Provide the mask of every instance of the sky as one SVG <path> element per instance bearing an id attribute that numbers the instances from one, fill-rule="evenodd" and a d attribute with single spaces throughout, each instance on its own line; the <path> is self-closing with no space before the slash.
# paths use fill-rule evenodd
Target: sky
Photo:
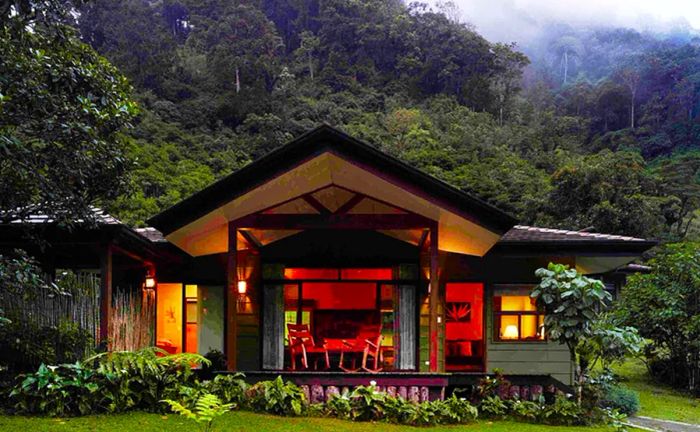
<path id="1" fill-rule="evenodd" d="M 488 39 L 493 41 L 525 43 L 537 33 L 539 28 L 549 22 L 556 21 L 577 25 L 603 24 L 619 27 L 630 27 L 639 30 L 666 31 L 674 27 L 687 26 L 700 30 L 700 0 L 454 0 L 461 12 L 462 20 L 475 26 L 477 31 Z M 432 0 L 433 5 L 440 0 Z"/>

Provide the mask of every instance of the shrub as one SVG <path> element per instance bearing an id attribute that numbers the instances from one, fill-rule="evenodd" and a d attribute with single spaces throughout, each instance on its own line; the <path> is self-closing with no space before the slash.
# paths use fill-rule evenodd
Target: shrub
<path id="1" fill-rule="evenodd" d="M 488 396 L 481 400 L 479 407 L 479 412 L 485 417 L 495 419 L 499 419 L 505 417 L 508 411 L 508 407 L 504 401 L 497 396 Z"/>
<path id="2" fill-rule="evenodd" d="M 610 386 L 607 387 L 600 403 L 604 408 L 616 409 L 620 412 L 626 415 L 632 415 L 639 411 L 640 407 L 640 402 L 638 393 L 630 389 L 619 386 Z"/>
<path id="3" fill-rule="evenodd" d="M 442 422 L 446 424 L 461 424 L 476 420 L 478 416 L 478 410 L 468 401 L 464 398 L 459 398 L 455 395 L 454 395 L 444 401 L 445 407 L 446 409 L 444 418 Z"/>
<path id="4" fill-rule="evenodd" d="M 352 390 L 349 396 L 352 407 L 352 418 L 355 420 L 364 421 L 381 420 L 384 416 L 384 410 L 387 397 L 385 393 L 378 392 L 374 384 L 369 386 L 359 386 Z"/>
<path id="5" fill-rule="evenodd" d="M 105 378 L 109 398 L 108 411 L 113 412 L 125 411 L 131 409 L 141 409 L 153 412 L 162 412 L 163 406 L 160 401 L 166 399 L 176 399 L 181 386 L 189 386 L 195 383 L 192 366 L 199 363 L 208 364 L 207 360 L 200 355 L 187 353 L 168 355 L 163 351 L 156 348 L 146 348 L 135 352 L 116 352 L 99 354 L 88 360 L 96 362 L 96 371 Z"/>
<path id="6" fill-rule="evenodd" d="M 76 415 L 85 415 L 94 412 L 104 398 L 103 390 L 94 380 L 95 375 L 93 371 L 79 363 L 56 366 L 47 366 L 42 364 L 35 373 L 20 376 L 21 382 L 14 387 L 10 394 L 11 399 L 17 412 L 25 414 L 36 414 L 62 417 Z"/>
<path id="7" fill-rule="evenodd" d="M 286 416 L 296 415 L 297 416 L 302 415 L 306 406 L 306 400 L 304 394 L 300 388 L 291 382 L 284 382 L 279 375 L 275 380 L 269 381 L 261 381 L 250 387 L 246 392 L 246 406 L 254 411 Z"/>
<path id="8" fill-rule="evenodd" d="M 524 401 L 517 399 L 509 401 L 509 408 L 511 416 L 519 420 L 533 422 L 537 421 L 542 416 L 544 409 L 543 401 L 538 402 L 528 401 Z"/>
<path id="9" fill-rule="evenodd" d="M 225 403 L 232 403 L 239 407 L 245 402 L 246 392 L 250 386 L 244 381 L 244 375 L 240 373 L 237 373 L 232 375 L 217 375 L 213 380 L 205 382 L 204 386 L 208 392 L 217 396 Z"/>
<path id="10" fill-rule="evenodd" d="M 214 372 L 226 370 L 226 356 L 222 351 L 214 349 L 207 352 L 204 357 L 210 362 L 208 365 L 204 365 L 200 371 L 200 375 L 202 379 L 211 380 L 214 376 Z"/>
<path id="11" fill-rule="evenodd" d="M 345 393 L 341 395 L 335 395 L 323 405 L 321 411 L 323 415 L 341 419 L 352 419 L 352 405 L 348 393 Z"/>
<path id="12" fill-rule="evenodd" d="M 22 372 L 34 371 L 42 364 L 54 364 L 73 363 L 92 353 L 94 346 L 94 339 L 90 333 L 73 322 L 65 321 L 54 327 L 41 327 L 33 323 L 14 319 L 0 327 L 0 363 L 15 374 Z"/>
<path id="13" fill-rule="evenodd" d="M 557 425 L 571 425 L 584 424 L 586 419 L 585 414 L 580 406 L 574 401 L 561 394 L 557 394 L 554 400 L 554 403 L 544 405 L 541 417 L 542 422 L 545 423 Z"/>

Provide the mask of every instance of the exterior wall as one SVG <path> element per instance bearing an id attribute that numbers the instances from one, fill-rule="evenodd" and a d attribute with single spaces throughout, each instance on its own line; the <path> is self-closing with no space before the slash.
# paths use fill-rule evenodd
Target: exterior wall
<path id="1" fill-rule="evenodd" d="M 495 369 L 502 369 L 505 374 L 520 375 L 549 375 L 567 385 L 571 385 L 573 376 L 573 366 L 567 346 L 552 342 L 499 342 L 494 340 L 494 325 L 493 298 L 495 290 L 491 287 L 487 287 L 485 306 L 486 310 L 486 326 L 485 330 L 486 346 L 486 372 L 491 372 Z"/>

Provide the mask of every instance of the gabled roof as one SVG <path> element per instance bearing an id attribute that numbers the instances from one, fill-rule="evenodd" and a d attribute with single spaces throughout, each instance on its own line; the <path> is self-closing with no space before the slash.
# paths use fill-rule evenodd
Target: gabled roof
<path id="1" fill-rule="evenodd" d="M 634 256 L 639 255 L 656 245 L 656 241 L 626 236 L 599 233 L 516 225 L 501 238 L 494 249 L 494 253 L 504 252 L 508 253 L 523 252 L 531 252 L 548 254 L 555 253 L 574 254 L 619 255 Z"/>
<path id="2" fill-rule="evenodd" d="M 370 167 L 381 174 L 398 178 L 454 211 L 493 231 L 503 233 L 512 228 L 516 221 L 513 217 L 482 200 L 457 189 L 363 142 L 327 125 L 322 125 L 193 195 L 148 220 L 148 224 L 168 235 L 288 170 L 295 165 L 326 152 L 343 156 Z"/>

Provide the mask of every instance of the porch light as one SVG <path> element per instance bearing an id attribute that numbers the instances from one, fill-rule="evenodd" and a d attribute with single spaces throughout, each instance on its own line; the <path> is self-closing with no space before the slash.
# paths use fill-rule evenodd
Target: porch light
<path id="1" fill-rule="evenodd" d="M 145 289 L 149 289 L 151 290 L 155 288 L 156 284 L 156 280 L 154 276 L 150 275 L 148 277 L 147 275 L 144 281 L 144 287 Z"/>
<path id="2" fill-rule="evenodd" d="M 239 294 L 245 294 L 247 290 L 247 282 L 244 280 L 239 280 L 237 284 L 237 290 Z"/>
<path id="3" fill-rule="evenodd" d="M 504 339 L 518 339 L 518 329 L 516 325 L 508 325 L 506 327 L 502 337 Z"/>

